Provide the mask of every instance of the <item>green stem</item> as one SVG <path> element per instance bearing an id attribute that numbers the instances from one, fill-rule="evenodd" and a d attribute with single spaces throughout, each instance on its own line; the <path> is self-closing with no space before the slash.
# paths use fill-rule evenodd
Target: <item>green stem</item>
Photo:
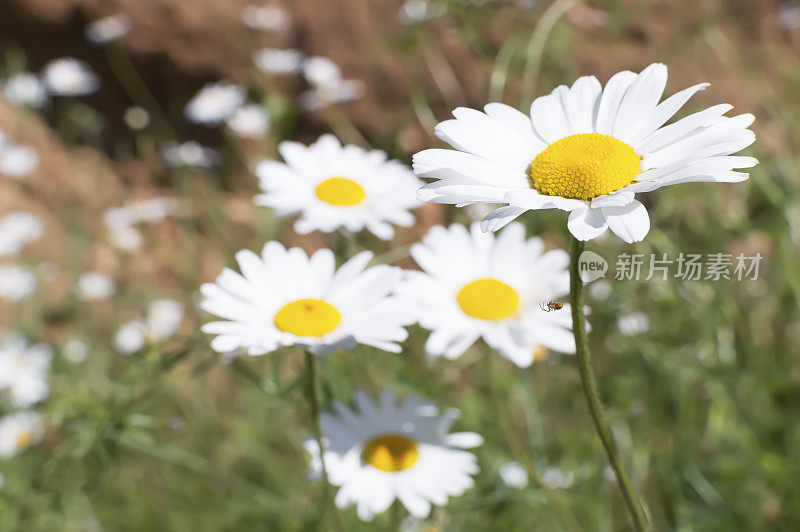
<path id="1" fill-rule="evenodd" d="M 317 366 L 316 356 L 306 349 L 305 356 L 307 387 L 307 394 L 311 412 L 313 434 L 319 450 L 319 456 L 321 465 L 322 485 L 322 494 L 323 502 L 321 519 L 325 514 L 329 508 L 336 524 L 338 518 L 331 494 L 331 487 L 329 481 L 324 455 L 324 450 L 322 434 L 320 422 L 320 408 L 318 387 Z M 336 527 L 341 530 L 341 526 Z"/>
<path id="2" fill-rule="evenodd" d="M 601 440 L 610 463 L 614 471 L 634 528 L 637 532 L 647 530 L 649 526 L 640 500 L 633 487 L 622 461 L 602 405 L 588 347 L 583 300 L 583 284 L 579 274 L 579 258 L 586 244 L 570 236 L 571 242 L 570 285 L 573 331 L 576 342 L 576 356 L 583 390 L 596 431 Z"/>

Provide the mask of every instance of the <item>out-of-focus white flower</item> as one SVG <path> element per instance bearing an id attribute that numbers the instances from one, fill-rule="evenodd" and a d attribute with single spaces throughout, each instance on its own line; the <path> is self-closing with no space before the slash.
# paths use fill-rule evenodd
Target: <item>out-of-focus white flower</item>
<path id="1" fill-rule="evenodd" d="M 10 213 L 0 220 L 0 256 L 5 256 L 14 255 L 18 253 L 23 249 L 25 245 L 39 238 L 43 232 L 43 225 L 39 218 L 24 211 L 15 211 Z"/>
<path id="2" fill-rule="evenodd" d="M 39 162 L 39 154 L 35 149 L 29 146 L 6 143 L 0 145 L 0 173 L 8 177 L 19 179 L 27 177 L 37 166 Z"/>
<path id="3" fill-rule="evenodd" d="M 528 485 L 529 479 L 526 469 L 519 462 L 511 461 L 501 465 L 498 471 L 501 479 L 506 486 L 517 489 L 523 489 Z"/>
<path id="4" fill-rule="evenodd" d="M 84 337 L 78 336 L 73 336 L 67 340 L 62 349 L 62 354 L 65 360 L 71 363 L 76 364 L 84 362 L 88 357 L 90 350 L 90 344 Z"/>
<path id="5" fill-rule="evenodd" d="M 208 168 L 218 165 L 220 158 L 218 152 L 210 148 L 203 147 L 195 141 L 190 141 L 183 143 L 169 142 L 165 144 L 162 150 L 162 155 L 167 164 L 172 168 L 185 166 L 192 167 Z"/>
<path id="6" fill-rule="evenodd" d="M 42 106 L 46 100 L 47 94 L 45 87 L 37 75 L 29 72 L 22 72 L 7 79 L 3 85 L 3 95 L 9 102 L 16 106 L 25 106 L 37 108 Z"/>
<path id="7" fill-rule="evenodd" d="M 542 480 L 550 489 L 569 489 L 574 483 L 575 477 L 573 472 L 565 472 L 556 467 L 549 467 L 542 473 Z"/>
<path id="8" fill-rule="evenodd" d="M 405 25 L 412 25 L 439 17 L 445 14 L 446 10 L 443 5 L 436 3 L 431 3 L 426 0 L 406 0 L 400 9 L 398 15 L 400 22 Z"/>
<path id="9" fill-rule="evenodd" d="M 52 354 L 51 348 L 44 344 L 28 345 L 24 337 L 17 333 L 6 333 L 0 340 L 0 389 L 9 391 L 13 405 L 20 407 L 29 407 L 49 397 L 49 387 L 48 376 Z"/>
<path id="10" fill-rule="evenodd" d="M 254 57 L 254 62 L 257 68 L 265 72 L 276 74 L 284 74 L 297 73 L 301 71 L 304 59 L 304 55 L 301 51 L 293 49 L 286 49 L 264 48 L 255 52 Z"/>
<path id="11" fill-rule="evenodd" d="M 44 424 L 40 415 L 34 412 L 16 412 L 0 418 L 0 456 L 7 458 L 14 457 L 29 446 L 40 442 L 44 434 Z"/>
<path id="12" fill-rule="evenodd" d="M 246 90 L 242 87 L 227 81 L 222 81 L 205 85 L 188 103 L 184 113 L 191 122 L 207 125 L 213 125 L 218 124 L 234 114 L 238 108 L 244 104 L 246 99 Z"/>
<path id="13" fill-rule="evenodd" d="M 78 298 L 82 300 L 101 300 L 108 299 L 115 291 L 115 282 L 107 275 L 98 271 L 87 271 L 80 275 L 75 287 L 75 292 Z"/>
<path id="14" fill-rule="evenodd" d="M 781 3 L 778 8 L 779 22 L 782 27 L 787 30 L 794 30 L 800 28 L 800 7 L 792 2 L 785 1 Z"/>
<path id="15" fill-rule="evenodd" d="M 650 320 L 646 314 L 637 312 L 619 317 L 617 321 L 617 327 L 623 336 L 632 336 L 642 334 L 648 331 L 650 326 Z"/>
<path id="16" fill-rule="evenodd" d="M 251 5 L 245 7 L 242 12 L 241 18 L 244 24 L 250 28 L 265 31 L 275 31 L 287 28 L 290 22 L 290 16 L 282 9 L 276 6 L 257 6 Z"/>
<path id="17" fill-rule="evenodd" d="M 51 61 L 45 66 L 42 77 L 46 86 L 51 93 L 58 96 L 84 96 L 95 92 L 99 87 L 99 79 L 88 64 L 76 59 L 67 57 Z"/>
<path id="18" fill-rule="evenodd" d="M 104 222 L 109 233 L 109 237 L 113 245 L 120 249 L 128 251 L 135 251 L 141 248 L 143 241 L 142 235 L 134 226 L 139 223 L 155 223 L 161 221 L 167 217 L 176 214 L 180 208 L 180 204 L 176 199 L 167 197 L 159 197 L 132 201 L 125 205 L 107 210 L 104 216 Z"/>
<path id="19" fill-rule="evenodd" d="M 19 301 L 32 294 L 36 287 L 37 283 L 36 276 L 30 268 L 13 264 L 0 264 L 0 299 L 4 299 L 12 301 Z"/>
<path id="20" fill-rule="evenodd" d="M 109 238 L 112 244 L 119 249 L 130 252 L 137 251 L 143 247 L 144 240 L 141 234 L 136 228 L 129 226 L 123 227 L 115 227 L 109 228 Z"/>
<path id="21" fill-rule="evenodd" d="M 598 300 L 604 300 L 609 298 L 612 292 L 611 284 L 607 281 L 603 280 L 599 280 L 588 285 L 588 290 L 589 294 L 593 299 Z"/>
<path id="22" fill-rule="evenodd" d="M 237 110 L 232 116 L 227 119 L 226 123 L 231 132 L 238 137 L 256 139 L 264 137 L 269 129 L 270 121 L 269 117 L 261 106 L 256 104 L 249 104 Z"/>
<path id="23" fill-rule="evenodd" d="M 123 13 L 119 13 L 95 21 L 89 24 L 86 29 L 86 38 L 91 42 L 95 44 L 104 44 L 120 38 L 128 34 L 132 26 L 132 22 L 129 16 Z"/>
<path id="24" fill-rule="evenodd" d="M 361 81 L 344 79 L 338 66 L 329 59 L 322 57 L 311 57 L 303 62 L 303 73 L 305 78 L 313 88 L 300 94 L 300 106 L 307 111 L 315 111 L 336 104 L 358 99 L 364 95 L 365 91 L 364 85 Z"/>
<path id="25" fill-rule="evenodd" d="M 134 106 L 127 108 L 122 118 L 128 127 L 134 131 L 138 131 L 142 130 L 148 126 L 150 122 L 150 117 L 147 110 L 139 106 Z"/>
<path id="26" fill-rule="evenodd" d="M 148 343 L 156 343 L 166 340 L 176 332 L 183 319 L 185 310 L 183 305 L 177 301 L 166 299 L 159 299 L 151 302 L 148 306 L 144 317 L 132 320 L 123 325 L 118 331 L 115 338 L 116 349 L 122 354 L 128 355 L 140 350 Z"/>

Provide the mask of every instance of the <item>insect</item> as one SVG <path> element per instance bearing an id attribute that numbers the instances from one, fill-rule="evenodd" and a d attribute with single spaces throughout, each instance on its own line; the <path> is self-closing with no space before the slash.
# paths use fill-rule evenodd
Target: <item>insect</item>
<path id="1" fill-rule="evenodd" d="M 544 302 L 540 303 L 540 307 L 543 311 L 548 312 L 559 310 L 563 309 L 563 303 L 555 300 L 551 300 L 545 304 Z"/>

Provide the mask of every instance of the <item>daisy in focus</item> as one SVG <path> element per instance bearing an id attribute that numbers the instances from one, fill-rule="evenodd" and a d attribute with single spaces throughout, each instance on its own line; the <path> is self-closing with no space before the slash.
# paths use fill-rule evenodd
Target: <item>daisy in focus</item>
<path id="1" fill-rule="evenodd" d="M 414 170 L 419 176 L 437 179 L 419 191 L 420 200 L 449 204 L 506 203 L 483 219 L 483 230 L 495 231 L 528 210 L 555 208 L 570 212 L 567 227 L 576 239 L 584 241 L 598 237 L 609 229 L 627 243 L 643 240 L 651 225 L 646 208 L 633 196 L 673 184 L 693 182 L 742 182 L 750 175 L 736 170 L 757 165 L 756 158 L 732 155 L 755 142 L 755 134 L 747 129 L 755 118 L 750 114 L 724 117 L 733 106 L 725 104 L 716 105 L 664 126 L 695 93 L 709 86 L 705 82 L 688 88 L 659 103 L 667 81 L 667 66 L 654 63 L 638 74 L 626 70 L 613 76 L 603 89 L 595 76 L 580 77 L 570 88 L 562 86 L 533 102 L 529 116 L 501 103 L 490 103 L 481 111 L 459 107 L 453 113 L 456 118 L 436 125 L 437 136 L 458 150 L 430 149 L 414 155 Z"/>
<path id="2" fill-rule="evenodd" d="M 319 355 L 326 355 L 341 347 L 349 348 L 359 343 L 394 352 L 400 352 L 399 344 L 408 336 L 404 326 L 411 323 L 412 319 L 391 293 L 401 278 L 400 269 L 384 265 L 366 268 L 373 255 L 369 252 L 363 252 L 353 257 L 336 270 L 333 252 L 328 249 L 319 250 L 310 257 L 300 248 L 285 249 L 279 242 L 271 241 L 265 245 L 260 256 L 248 250 L 239 251 L 236 256 L 242 274 L 226 268 L 214 283 L 206 283 L 201 288 L 203 310 L 225 319 L 205 324 L 202 329 L 206 333 L 216 335 L 210 346 L 221 354 L 244 348 L 251 355 L 259 355 L 271 352 L 281 346 L 300 345 Z"/>
<path id="3" fill-rule="evenodd" d="M 460 414 L 453 408 L 441 414 L 435 405 L 410 397 L 401 403 L 389 390 L 384 390 L 379 401 L 374 403 L 364 392 L 357 392 L 355 396 L 356 411 L 340 403 L 334 403 L 335 414 L 321 414 L 321 422 L 325 445 L 324 461 L 331 485 L 340 487 L 334 501 L 337 507 L 346 508 L 355 505 L 359 518 L 366 521 L 388 509 L 395 499 L 400 501 L 414 518 L 423 519 L 430 513 L 431 505 L 444 506 L 450 496 L 459 496 L 475 484 L 471 476 L 480 472 L 475 455 L 464 450 L 480 446 L 484 441 L 480 435 L 470 432 L 449 433 L 450 427 Z M 315 439 L 308 439 L 303 444 L 311 456 L 312 475 L 318 476 L 322 473 L 319 447 Z"/>
<path id="4" fill-rule="evenodd" d="M 195 123 L 207 125 L 216 125 L 230 117 L 246 102 L 246 90 L 242 87 L 227 81 L 222 81 L 217 83 L 205 85 L 190 101 L 186 106 L 185 113 L 188 119 Z"/>
<path id="5" fill-rule="evenodd" d="M 279 216 L 301 213 L 293 228 L 302 235 L 316 230 L 329 233 L 341 228 L 354 232 L 367 229 L 381 239 L 388 240 L 395 234 L 392 224 L 403 227 L 413 226 L 414 217 L 408 210 L 421 206 L 416 197 L 416 190 L 422 184 L 408 167 L 397 161 L 387 159 L 386 153 L 378 150 L 367 151 L 355 145 L 343 146 L 333 135 L 324 135 L 309 147 L 292 141 L 283 142 L 277 147 L 285 162 L 263 161 L 257 165 L 256 171 L 263 193 L 254 198 L 256 205 L 272 207 Z"/>
<path id="6" fill-rule="evenodd" d="M 99 79 L 89 65 L 82 61 L 70 57 L 52 60 L 45 66 L 42 76 L 44 83 L 51 94 L 64 97 L 84 96 L 95 92 L 100 86 Z"/>
<path id="7" fill-rule="evenodd" d="M 565 303 L 559 311 L 548 312 L 545 305 L 552 299 L 569 293 L 568 254 L 562 250 L 544 251 L 544 245 L 540 238 L 525 239 L 524 226 L 515 222 L 497 235 L 482 232 L 479 223 L 473 223 L 470 229 L 456 223 L 449 227 L 433 226 L 421 242 L 411 247 L 411 255 L 423 271 L 406 271 L 406 278 L 399 292 L 408 299 L 408 306 L 416 311 L 419 324 L 432 331 L 424 347 L 430 355 L 454 359 L 460 356 L 480 337 L 491 347 L 520 367 L 529 366 L 532 362 L 546 357 L 546 348 L 563 353 L 575 353 L 575 341 L 572 333 L 569 305 Z"/>

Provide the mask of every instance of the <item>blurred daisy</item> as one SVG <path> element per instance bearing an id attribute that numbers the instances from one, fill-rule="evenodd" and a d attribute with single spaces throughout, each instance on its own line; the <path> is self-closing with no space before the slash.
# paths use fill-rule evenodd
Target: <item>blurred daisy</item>
<path id="1" fill-rule="evenodd" d="M 25 339 L 21 334 L 13 333 L 6 333 L 0 341 L 0 389 L 8 391 L 13 404 L 18 407 L 29 407 L 47 398 L 50 392 L 49 379 L 49 374 L 52 352 L 50 348 L 44 344 L 28 345 Z"/>
<path id="2" fill-rule="evenodd" d="M 99 78 L 85 62 L 72 58 L 62 58 L 51 61 L 45 66 L 42 77 L 44 82 L 50 93 L 59 96 L 84 96 L 95 92 L 99 87 Z"/>
<path id="3" fill-rule="evenodd" d="M 353 145 L 342 146 L 333 135 L 323 135 L 317 142 L 307 147 L 295 142 L 283 142 L 277 147 L 286 162 L 262 161 L 256 168 L 263 194 L 257 195 L 254 200 L 257 205 L 272 207 L 280 217 L 300 212 L 300 217 L 293 225 L 298 233 L 305 234 L 317 230 L 328 233 L 341 228 L 354 232 L 366 228 L 381 239 L 388 240 L 394 235 L 393 224 L 406 228 L 414 223 L 414 216 L 408 211 L 421 205 L 414 194 L 421 183 L 406 166 L 396 161 L 388 161 L 385 153 L 379 150 L 367 151 Z"/>
<path id="4" fill-rule="evenodd" d="M 207 84 L 190 100 L 185 110 L 186 118 L 195 123 L 210 125 L 219 124 L 232 115 L 245 103 L 246 95 L 246 90 L 242 87 L 227 81 L 223 81 L 212 84 Z"/>
<path id="5" fill-rule="evenodd" d="M 21 301 L 33 293 L 37 285 L 37 281 L 36 276 L 30 268 L 14 264 L 0 264 L 0 299 L 15 301 Z"/>
<path id="6" fill-rule="evenodd" d="M 143 237 L 135 226 L 140 223 L 155 223 L 179 212 L 180 204 L 175 198 L 165 197 L 159 197 L 131 201 L 124 206 L 108 209 L 104 215 L 104 223 L 108 231 L 110 240 L 114 246 L 127 251 L 137 251 L 143 246 Z"/>
<path id="7" fill-rule="evenodd" d="M 631 336 L 643 334 L 649 330 L 650 326 L 650 322 L 649 318 L 646 314 L 639 312 L 620 316 L 617 321 L 617 327 L 623 336 Z"/>
<path id="8" fill-rule="evenodd" d="M 242 138 L 259 139 L 265 136 L 269 128 L 270 122 L 269 117 L 261 106 L 256 104 L 250 104 L 240 108 L 231 116 L 226 121 L 226 125 L 235 136 Z"/>
<path id="9" fill-rule="evenodd" d="M 517 489 L 523 489 L 528 485 L 529 479 L 526 469 L 519 462 L 513 461 L 502 464 L 498 470 L 498 473 L 501 479 L 506 486 Z"/>
<path id="10" fill-rule="evenodd" d="M 34 412 L 17 412 L 0 417 L 0 456 L 10 458 L 15 456 L 30 446 L 38 443 L 42 440 L 44 433 L 44 424 L 40 415 Z"/>
<path id="11" fill-rule="evenodd" d="M 73 335 L 65 343 L 62 348 L 62 354 L 65 360 L 71 363 L 76 364 L 82 363 L 88 358 L 91 347 L 87 339 L 81 336 Z"/>
<path id="12" fill-rule="evenodd" d="M 251 5 L 245 7 L 242 12 L 241 18 L 244 24 L 253 29 L 265 31 L 277 31 L 287 28 L 290 22 L 290 17 L 284 10 L 276 6 L 259 6 Z"/>
<path id="13" fill-rule="evenodd" d="M 343 103 L 361 98 L 365 92 L 364 84 L 360 81 L 344 79 L 338 66 L 328 58 L 320 57 L 312 57 L 305 60 L 302 67 L 304 76 L 313 89 L 300 94 L 300 106 L 307 111 L 315 111 L 339 103 Z"/>
<path id="14" fill-rule="evenodd" d="M 349 348 L 359 343 L 394 352 L 400 352 L 399 344 L 408 336 L 404 328 L 411 320 L 407 312 L 390 293 L 402 275 L 399 269 L 384 265 L 366 268 L 373 255 L 369 252 L 363 252 L 350 259 L 337 270 L 333 253 L 330 249 L 319 250 L 309 258 L 301 248 L 285 249 L 279 242 L 271 241 L 264 246 L 261 257 L 246 249 L 236 254 L 242 275 L 226 268 L 215 282 L 202 285 L 201 292 L 204 298 L 200 306 L 206 311 L 229 321 L 215 321 L 204 325 L 202 331 L 216 336 L 211 343 L 212 348 L 222 354 L 239 348 L 246 349 L 249 355 L 260 355 L 276 350 L 279 346 L 302 345 L 318 355 L 326 355 L 341 347 Z"/>
<path id="15" fill-rule="evenodd" d="M 132 26 L 132 22 L 129 16 L 123 13 L 117 14 L 102 18 L 89 24 L 86 29 L 86 38 L 91 42 L 95 44 L 104 44 L 120 38 L 128 34 Z"/>
<path id="16" fill-rule="evenodd" d="M 406 0 L 401 7 L 398 13 L 398 17 L 401 23 L 405 25 L 411 25 L 416 24 L 439 17 L 445 14 L 446 10 L 444 4 L 433 3 L 429 3 L 428 0 Z"/>
<path id="17" fill-rule="evenodd" d="M 174 168 L 186 166 L 190 167 L 209 168 L 217 165 L 220 161 L 220 157 L 217 151 L 210 148 L 204 147 L 195 141 L 188 141 L 184 143 L 166 142 L 162 150 L 162 155 L 165 161 L 169 166 Z"/>
<path id="18" fill-rule="evenodd" d="M 9 78 L 3 83 L 2 92 L 6 100 L 16 106 L 24 106 L 38 108 L 42 106 L 46 100 L 47 94 L 45 87 L 37 75 L 29 72 L 22 72 Z"/>
<path id="19" fill-rule="evenodd" d="M 113 295 L 115 291 L 115 282 L 107 275 L 98 271 L 88 271 L 81 274 L 75 286 L 75 292 L 78 298 L 83 301 L 94 300 L 103 300 L 107 299 Z"/>
<path id="20" fill-rule="evenodd" d="M 420 200 L 463 206 L 474 203 L 507 203 L 484 218 L 482 229 L 495 231 L 528 210 L 555 208 L 571 212 L 566 226 L 575 238 L 586 241 L 602 235 L 608 228 L 627 243 L 643 240 L 651 225 L 647 210 L 633 195 L 669 185 L 690 182 L 739 182 L 747 179 L 749 174 L 733 170 L 755 166 L 757 159 L 732 155 L 753 143 L 756 137 L 747 127 L 755 120 L 751 114 L 723 117 L 733 106 L 719 104 L 662 127 L 693 94 L 707 87 L 708 83 L 697 84 L 674 95 L 659 104 L 667 79 L 667 66 L 653 63 L 639 74 L 626 71 L 614 75 L 603 90 L 594 76 L 580 77 L 570 89 L 563 85 L 532 103 L 530 117 L 503 104 L 490 103 L 482 111 L 460 108 L 452 112 L 456 118 L 438 124 L 436 134 L 459 151 L 434 149 L 415 154 L 413 167 L 419 176 L 437 179 L 419 191 Z"/>
<path id="21" fill-rule="evenodd" d="M 537 349 L 547 348 L 564 353 L 574 353 L 575 346 L 568 303 L 559 311 L 546 312 L 541 306 L 550 300 L 567 294 L 569 290 L 568 254 L 562 250 L 544 251 L 544 244 L 540 238 L 525 239 L 524 226 L 515 222 L 497 236 L 482 232 L 478 223 L 473 223 L 471 229 L 455 224 L 449 227 L 433 226 L 421 242 L 412 246 L 411 255 L 423 271 L 408 271 L 400 293 L 409 300 L 407 304 L 416 311 L 421 326 L 433 330 L 424 347 L 429 354 L 453 359 L 459 357 L 479 338 L 517 365 L 523 367 L 530 365 L 536 357 Z"/>
<path id="22" fill-rule="evenodd" d="M 38 166 L 39 160 L 39 154 L 32 146 L 8 143 L 0 144 L 0 173 L 8 177 L 19 179 L 27 177 Z"/>
<path id="23" fill-rule="evenodd" d="M 431 505 L 444 506 L 449 497 L 461 495 L 474 484 L 471 476 L 480 472 L 475 455 L 463 449 L 478 447 L 483 443 L 481 436 L 471 432 L 449 433 L 451 425 L 458 417 L 458 411 L 452 409 L 442 414 L 435 405 L 409 397 L 402 403 L 388 390 L 383 391 L 380 401 L 374 402 L 363 392 L 356 392 L 355 401 L 358 411 L 339 403 L 334 404 L 335 414 L 322 413 L 321 422 L 325 449 L 324 458 L 329 481 L 339 488 L 334 501 L 338 508 L 345 508 L 355 505 L 359 517 L 366 521 L 388 509 L 395 499 L 400 501 L 413 517 L 421 519 L 430 513 Z M 311 457 L 312 474 L 318 476 L 322 473 L 317 442 L 310 438 L 303 443 Z"/>
<path id="24" fill-rule="evenodd" d="M 181 303 L 170 299 L 159 299 L 151 302 L 147 307 L 144 317 L 132 320 L 124 324 L 118 331 L 115 337 L 115 348 L 121 353 L 127 355 L 140 350 L 147 345 L 162 342 L 175 334 L 183 320 L 185 309 Z"/>
<path id="25" fill-rule="evenodd" d="M 18 254 L 27 244 L 40 238 L 43 233 L 43 224 L 39 218 L 24 211 L 15 211 L 0 219 L 0 256 L 9 256 Z"/>
<path id="26" fill-rule="evenodd" d="M 254 57 L 254 62 L 257 68 L 265 72 L 275 74 L 284 74 L 297 73 L 302 70 L 302 66 L 305 56 L 301 51 L 293 49 L 286 49 L 264 48 L 255 52 Z"/>
<path id="27" fill-rule="evenodd" d="M 542 481 L 551 489 L 567 489 L 573 486 L 575 480 L 575 476 L 573 472 L 565 472 L 557 467 L 547 467 L 542 474 Z"/>

